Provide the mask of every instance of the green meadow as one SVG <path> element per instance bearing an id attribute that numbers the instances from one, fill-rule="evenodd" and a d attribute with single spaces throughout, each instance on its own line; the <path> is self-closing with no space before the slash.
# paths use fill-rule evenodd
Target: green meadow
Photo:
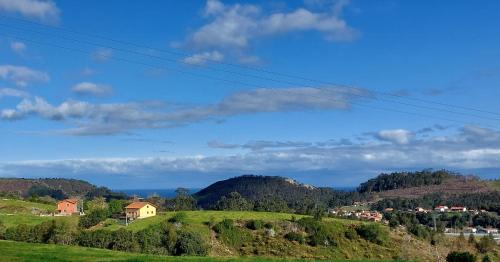
<path id="1" fill-rule="evenodd" d="M 292 262 L 307 261 L 313 260 L 268 258 L 262 257 L 231 257 L 227 258 L 205 257 L 193 257 L 185 256 L 179 257 L 163 256 L 159 256 L 122 252 L 103 249 L 89 248 L 70 246 L 43 244 L 24 243 L 20 242 L 4 241 L 0 240 L 0 259 L 3 261 L 49 261 L 53 262 L 62 261 L 149 261 L 164 261 L 209 262 L 228 262 L 232 261 L 253 262 L 273 262 L 288 261 Z M 348 260 L 353 262 L 376 261 L 374 260 Z M 327 260 L 330 261 L 346 261 L 344 260 Z"/>

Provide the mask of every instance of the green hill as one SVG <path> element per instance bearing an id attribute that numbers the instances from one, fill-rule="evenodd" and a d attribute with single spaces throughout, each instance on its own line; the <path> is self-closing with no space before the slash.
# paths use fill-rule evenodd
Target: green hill
<path id="1" fill-rule="evenodd" d="M 108 196 L 119 197 L 124 197 L 121 195 L 113 192 L 109 189 L 105 187 L 98 187 L 82 180 L 59 178 L 42 178 L 36 179 L 14 178 L 0 178 L 0 195 L 6 196 L 23 197 L 28 197 L 34 195 L 39 197 L 46 196 L 56 199 L 63 199 L 68 197 L 83 196 L 92 197 L 99 196 L 110 197 Z"/>
<path id="2" fill-rule="evenodd" d="M 329 201 L 335 198 L 341 198 L 346 194 L 335 191 L 330 188 L 319 188 L 304 184 L 299 183 L 294 180 L 282 177 L 274 176 L 265 176 L 245 175 L 217 182 L 197 192 L 194 196 L 197 200 L 199 205 L 204 208 L 212 208 L 222 197 L 226 197 L 232 192 L 238 192 L 244 198 L 254 202 L 257 206 L 259 203 L 277 199 L 280 201 L 284 201 L 291 210 L 303 209 L 305 205 L 316 205 L 321 204 L 326 206 Z"/>

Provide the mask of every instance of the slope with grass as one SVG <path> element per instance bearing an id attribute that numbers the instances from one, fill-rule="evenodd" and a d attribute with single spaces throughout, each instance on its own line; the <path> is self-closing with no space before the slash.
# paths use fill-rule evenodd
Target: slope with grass
<path id="1" fill-rule="evenodd" d="M 223 262 L 236 261 L 249 262 L 298 261 L 306 261 L 299 259 L 294 260 L 290 259 L 265 258 L 263 257 L 243 258 L 241 257 L 235 258 L 193 257 L 186 256 L 182 257 L 157 256 L 153 255 L 139 254 L 100 249 L 57 245 L 24 243 L 20 242 L 4 241 L 0 240 L 0 260 L 5 261 L 50 261 L 54 262 L 61 261 L 147 261 L 170 261 L 203 262 Z M 369 260 L 355 260 L 354 262 L 371 261 Z"/>
<path id="2" fill-rule="evenodd" d="M 66 217 L 57 217 L 46 215 L 41 217 L 40 214 L 48 214 L 54 211 L 56 205 L 51 205 L 39 203 L 32 202 L 16 199 L 10 199 L 2 198 L 0 201 L 0 221 L 7 227 L 11 227 L 16 226 L 20 224 L 33 225 L 39 224 L 46 221 L 55 219 L 68 221 L 71 224 L 76 226 L 79 217 L 72 216 Z"/>

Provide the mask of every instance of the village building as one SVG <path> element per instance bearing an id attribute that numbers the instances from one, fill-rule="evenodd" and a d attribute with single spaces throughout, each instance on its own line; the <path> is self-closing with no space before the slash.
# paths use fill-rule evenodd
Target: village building
<path id="1" fill-rule="evenodd" d="M 394 210 L 394 208 L 385 208 L 384 211 L 387 212 L 393 212 Z"/>
<path id="2" fill-rule="evenodd" d="M 477 230 L 478 233 L 493 234 L 498 234 L 498 229 L 496 228 L 489 227 L 485 228 L 481 227 L 478 227 Z"/>
<path id="3" fill-rule="evenodd" d="M 433 209 L 436 211 L 443 212 L 447 212 L 449 210 L 448 206 L 438 205 L 440 206 L 437 206 Z"/>
<path id="4" fill-rule="evenodd" d="M 70 199 L 65 199 L 57 202 L 57 210 L 59 214 L 64 215 L 80 214 L 80 211 L 78 207 L 78 199 L 72 198 Z"/>
<path id="5" fill-rule="evenodd" d="M 413 210 L 416 212 L 425 212 L 427 211 L 423 208 L 421 207 L 417 207 Z"/>
<path id="6" fill-rule="evenodd" d="M 466 212 L 467 210 L 467 208 L 466 207 L 456 206 L 452 206 L 450 209 L 450 211 L 455 212 Z"/>
<path id="7" fill-rule="evenodd" d="M 360 213 L 358 213 L 355 215 L 361 219 L 377 222 L 380 222 L 382 219 L 383 215 L 380 213 L 376 211 L 363 211 Z"/>
<path id="8" fill-rule="evenodd" d="M 125 214 L 127 219 L 132 220 L 145 218 L 154 216 L 157 214 L 156 207 L 150 203 L 148 202 L 134 202 L 125 207 Z"/>

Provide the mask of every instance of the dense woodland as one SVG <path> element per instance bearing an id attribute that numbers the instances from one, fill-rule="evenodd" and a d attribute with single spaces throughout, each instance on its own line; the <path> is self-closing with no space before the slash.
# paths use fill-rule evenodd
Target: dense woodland
<path id="1" fill-rule="evenodd" d="M 458 175 L 445 170 L 431 171 L 433 170 L 422 170 L 424 171 L 410 172 L 396 172 L 389 174 L 382 173 L 378 176 L 363 183 L 361 183 L 357 190 L 360 193 L 365 193 L 378 192 L 396 189 L 432 185 L 440 185 L 444 180 Z"/>

